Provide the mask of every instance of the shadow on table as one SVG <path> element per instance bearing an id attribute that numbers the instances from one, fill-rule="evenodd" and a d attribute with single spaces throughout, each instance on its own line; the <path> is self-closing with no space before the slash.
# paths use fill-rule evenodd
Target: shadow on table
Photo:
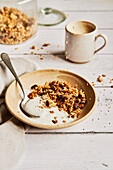
<path id="1" fill-rule="evenodd" d="M 53 53 L 53 55 L 69 63 L 78 64 L 80 63 L 76 63 L 71 61 L 67 59 L 66 59 L 64 51 L 63 51 L 59 53 L 55 52 L 57 53 Z"/>

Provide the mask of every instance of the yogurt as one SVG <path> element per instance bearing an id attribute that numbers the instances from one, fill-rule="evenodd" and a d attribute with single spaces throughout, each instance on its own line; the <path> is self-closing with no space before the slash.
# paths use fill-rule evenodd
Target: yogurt
<path id="1" fill-rule="evenodd" d="M 43 105 L 46 100 L 46 96 L 42 97 L 38 96 L 33 99 L 28 100 L 28 101 L 24 106 L 24 110 L 25 110 L 30 113 L 31 113 L 36 116 L 40 116 L 38 117 L 40 118 L 36 117 L 31 118 L 36 120 L 34 121 L 40 124 L 49 125 L 56 125 L 65 124 L 73 121 L 77 118 L 76 117 L 74 118 L 68 117 L 69 115 L 67 112 L 62 109 L 63 110 L 59 111 L 58 107 L 45 108 Z M 31 92 L 30 90 L 26 90 L 26 95 L 27 95 Z M 53 124 L 54 120 L 58 120 L 55 123 L 54 122 Z"/>

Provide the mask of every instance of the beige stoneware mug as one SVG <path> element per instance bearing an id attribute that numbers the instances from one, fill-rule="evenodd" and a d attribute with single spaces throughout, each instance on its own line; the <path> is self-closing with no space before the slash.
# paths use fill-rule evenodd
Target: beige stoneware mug
<path id="1" fill-rule="evenodd" d="M 66 32 L 65 45 L 65 53 L 66 59 L 68 59 L 74 62 L 81 63 L 89 62 L 93 57 L 95 53 L 96 53 L 101 50 L 101 49 L 105 47 L 107 40 L 106 36 L 101 34 L 98 34 L 97 36 L 97 26 L 90 22 L 86 21 L 74 21 L 67 24 L 67 26 L 65 28 Z M 96 41 L 98 37 L 102 37 L 104 39 L 104 43 L 101 47 L 96 50 Z"/>

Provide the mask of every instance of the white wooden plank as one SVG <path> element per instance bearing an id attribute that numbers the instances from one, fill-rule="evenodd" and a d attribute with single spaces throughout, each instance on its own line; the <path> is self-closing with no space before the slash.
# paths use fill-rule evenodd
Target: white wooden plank
<path id="1" fill-rule="evenodd" d="M 6 51 L 7 49 L 7 53 L 14 54 L 22 54 L 26 53 L 30 54 L 33 50 L 34 53 L 45 53 L 49 54 L 58 53 L 63 53 L 65 49 L 65 31 L 63 30 L 39 30 L 37 35 L 33 38 L 24 43 L 23 43 L 19 45 L 10 45 L 12 46 L 4 45 L 0 45 L 0 53 Z M 113 50 L 112 46 L 113 42 L 113 30 L 99 30 L 98 33 L 106 34 L 106 35 L 108 38 L 108 42 L 106 47 L 96 54 L 113 54 Z M 103 45 L 103 39 L 101 38 L 100 37 L 97 41 L 97 48 Z M 52 44 L 47 47 L 44 47 L 44 49 L 40 49 L 44 43 L 48 43 Z M 31 45 L 35 45 L 36 47 L 36 49 L 35 50 L 29 49 L 33 46 Z M 18 48 L 16 51 L 15 48 Z M 58 46 L 59 44 L 59 48 Z M 41 50 L 38 50 L 39 49 Z"/>
<path id="2" fill-rule="evenodd" d="M 91 62 L 83 64 L 79 64 L 73 63 L 65 59 L 65 56 L 61 55 L 42 55 L 41 57 L 38 55 L 10 55 L 10 57 L 16 57 L 27 58 L 31 59 L 37 63 L 39 64 L 42 69 L 48 69 L 52 68 L 57 69 L 62 69 L 71 71 L 77 73 L 75 74 L 79 74 L 85 78 L 90 82 L 92 83 L 93 82 L 98 86 L 111 86 L 113 83 L 110 83 L 110 79 L 113 79 L 113 59 L 113 55 L 95 55 L 94 59 Z M 101 75 L 104 74 L 107 76 L 105 78 L 103 77 L 104 82 L 100 83 L 101 82 L 97 82 L 97 79 L 99 75 Z M 42 58 L 43 58 L 43 60 L 39 59 Z"/>
<path id="3" fill-rule="evenodd" d="M 65 21 L 58 25 L 51 27 L 41 27 L 41 29 L 46 29 L 44 30 L 51 29 L 49 30 L 54 29 L 63 29 L 65 26 L 66 25 L 70 22 L 73 21 L 84 20 L 89 21 L 95 23 L 98 27 L 100 29 L 109 29 L 113 28 L 113 23 L 111 19 L 113 16 L 113 11 L 106 11 L 108 12 L 102 11 L 100 12 L 96 11 L 98 12 L 94 11 L 68 11 L 66 12 L 65 13 L 66 17 L 67 15 L 67 19 Z"/>
<path id="4" fill-rule="evenodd" d="M 17 170 L 35 170 L 39 169 L 44 170 L 96 170 L 112 170 L 113 168 L 113 146 L 112 148 L 113 135 L 26 135 L 26 150 L 25 155 L 16 169 Z"/>
<path id="5" fill-rule="evenodd" d="M 104 0 L 78 0 L 80 1 L 76 0 L 58 0 L 54 2 L 56 3 L 53 3 L 53 0 L 40 0 L 36 1 L 38 2 L 38 7 L 41 8 L 50 7 L 55 8 L 61 10 L 112 10 L 113 8 L 113 1 L 111 0 L 106 0 L 108 1 Z"/>

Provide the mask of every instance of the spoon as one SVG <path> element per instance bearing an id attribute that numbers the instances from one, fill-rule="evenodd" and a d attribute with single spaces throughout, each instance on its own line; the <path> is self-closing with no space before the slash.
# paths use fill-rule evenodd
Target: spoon
<path id="1" fill-rule="evenodd" d="M 21 99 L 20 106 L 21 110 L 28 115 L 36 117 L 40 118 L 39 117 L 41 116 L 37 115 L 34 115 L 34 114 L 30 112 L 25 109 L 25 105 L 29 102 L 30 99 L 26 96 L 23 86 L 18 77 L 13 67 L 10 59 L 7 53 L 3 53 L 2 52 L 1 57 L 2 60 L 11 72 L 20 86 L 21 89 L 23 94 L 22 101 Z"/>

